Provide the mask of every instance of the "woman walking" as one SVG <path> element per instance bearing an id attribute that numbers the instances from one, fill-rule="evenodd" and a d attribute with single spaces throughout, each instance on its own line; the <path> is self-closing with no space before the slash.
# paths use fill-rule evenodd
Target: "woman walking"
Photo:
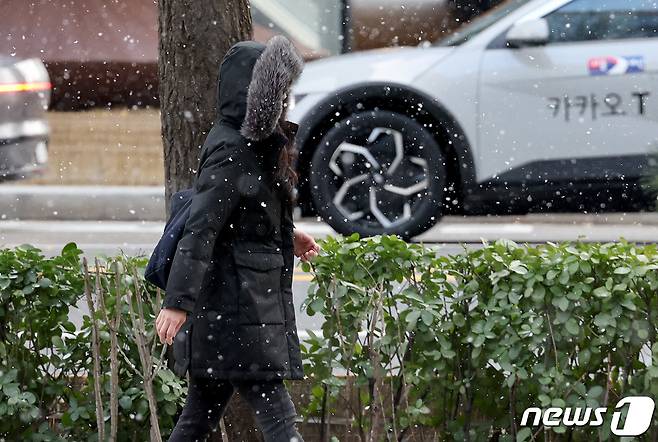
<path id="1" fill-rule="evenodd" d="M 292 84 L 302 71 L 303 62 L 287 38 L 277 36 L 264 45 L 254 42 L 241 42 L 231 48 L 221 63 L 218 92 L 218 117 L 203 146 L 189 217 L 172 264 L 163 307 L 155 323 L 160 340 L 174 345 L 175 369 L 181 375 L 189 370 L 190 382 L 187 400 L 169 442 L 203 441 L 216 427 L 234 391 L 238 390 L 253 409 L 266 441 L 302 441 L 295 427 L 295 408 L 283 383 L 283 379 L 302 379 L 303 373 L 292 300 L 293 253 L 305 261 L 317 255 L 318 247 L 311 237 L 295 229 L 292 220 L 292 192 L 296 176 L 293 170 L 295 125 L 285 121 L 286 99 Z"/>

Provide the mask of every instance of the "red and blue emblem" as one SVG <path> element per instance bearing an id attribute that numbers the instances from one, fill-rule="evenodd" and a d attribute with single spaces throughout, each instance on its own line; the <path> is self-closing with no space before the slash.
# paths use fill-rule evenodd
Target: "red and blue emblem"
<path id="1" fill-rule="evenodd" d="M 644 64 L 644 57 L 637 55 L 635 56 L 611 56 L 591 58 L 588 62 L 588 68 L 590 75 L 600 76 L 605 75 L 621 75 L 631 73 L 643 72 L 645 67 Z"/>

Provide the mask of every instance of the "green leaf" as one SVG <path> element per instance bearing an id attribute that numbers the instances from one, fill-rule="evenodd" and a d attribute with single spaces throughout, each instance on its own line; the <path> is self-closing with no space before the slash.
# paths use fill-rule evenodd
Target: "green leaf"
<path id="1" fill-rule="evenodd" d="M 551 405 L 554 407 L 563 408 L 566 406 L 566 402 L 563 399 L 559 398 L 555 398 L 554 400 L 553 398 Z"/>
<path id="2" fill-rule="evenodd" d="M 425 325 L 430 326 L 432 323 L 434 318 L 433 314 L 430 311 L 424 310 L 421 313 L 421 318 L 422 320 Z"/>
<path id="3" fill-rule="evenodd" d="M 314 314 L 322 311 L 324 307 L 324 299 L 320 298 L 317 298 L 312 301 L 308 306 L 307 312 L 308 310 L 309 315 L 314 315 Z"/>
<path id="4" fill-rule="evenodd" d="M 71 418 L 71 416 L 70 411 L 68 411 L 64 413 L 61 418 L 61 421 L 64 426 L 65 427 L 69 427 L 73 426 L 73 421 Z"/>
<path id="5" fill-rule="evenodd" d="M 606 298 L 610 297 L 610 292 L 604 285 L 593 290 L 593 295 L 599 298 Z"/>
<path id="6" fill-rule="evenodd" d="M 173 416 L 176 414 L 177 410 L 176 404 L 175 404 L 171 402 L 166 402 L 164 406 L 164 410 L 168 416 Z"/>
<path id="7" fill-rule="evenodd" d="M 11 398 L 11 397 L 15 397 L 20 393 L 19 384 L 17 383 L 9 383 L 2 386 L 2 389 L 5 395 Z"/>
<path id="8" fill-rule="evenodd" d="M 563 425 L 559 425 L 561 426 L 553 427 L 553 430 L 555 433 L 562 434 L 566 433 L 566 427 Z"/>
<path id="9" fill-rule="evenodd" d="M 517 432 L 516 442 L 522 442 L 526 441 L 531 438 L 532 432 L 532 428 L 530 427 L 524 427 Z"/>
<path id="10" fill-rule="evenodd" d="M 82 251 L 78 249 L 77 244 L 73 242 L 69 242 L 71 243 L 68 243 L 62 248 L 61 255 L 64 256 L 70 255 L 77 256 L 83 253 Z"/>
<path id="11" fill-rule="evenodd" d="M 569 307 L 569 301 L 567 297 L 566 296 L 562 296 L 560 297 L 554 298 L 552 302 L 554 306 L 555 306 L 562 311 L 566 311 Z"/>
<path id="12" fill-rule="evenodd" d="M 64 343 L 60 336 L 52 336 L 51 339 L 52 344 L 56 347 L 61 349 L 64 348 Z"/>
<path id="13" fill-rule="evenodd" d="M 421 314 L 421 310 L 412 310 L 406 315 L 407 329 L 409 330 L 414 328 Z"/>
<path id="14" fill-rule="evenodd" d="M 637 308 L 630 296 L 627 296 L 622 299 L 620 305 L 627 309 L 631 311 L 637 311 Z"/>
<path id="15" fill-rule="evenodd" d="M 37 398 L 35 394 L 29 391 L 27 391 L 23 393 L 25 401 L 30 404 L 35 404 Z M 37 411 L 39 410 L 37 409 L 36 409 Z"/>
<path id="16" fill-rule="evenodd" d="M 579 325 L 577 320 L 573 318 L 569 318 L 565 324 L 565 326 L 566 330 L 571 334 L 575 336 L 579 335 L 580 331 L 580 325 Z"/>
<path id="17" fill-rule="evenodd" d="M 605 391 L 603 387 L 597 385 L 589 389 L 588 394 L 587 392 L 588 397 L 596 399 L 597 398 L 601 397 L 604 391 Z"/>
<path id="18" fill-rule="evenodd" d="M 130 396 L 122 396 L 119 400 L 119 405 L 125 410 L 129 410 L 131 409 L 133 400 Z"/>
<path id="19" fill-rule="evenodd" d="M 537 286 L 534 291 L 533 290 L 532 297 L 533 301 L 538 303 L 543 301 L 546 294 L 546 291 L 544 286 Z"/>
<path id="20" fill-rule="evenodd" d="M 600 313 L 594 318 L 594 322 L 597 326 L 601 328 L 605 328 L 613 324 L 613 318 L 607 313 Z"/>
<path id="21" fill-rule="evenodd" d="M 463 327 L 465 324 L 465 318 L 461 313 L 457 312 L 455 312 L 452 316 L 453 323 L 458 327 Z"/>
<path id="22" fill-rule="evenodd" d="M 528 273 L 528 269 L 526 267 L 522 262 L 518 260 L 515 260 L 510 263 L 509 267 L 510 271 L 511 271 L 518 274 L 524 275 Z"/>

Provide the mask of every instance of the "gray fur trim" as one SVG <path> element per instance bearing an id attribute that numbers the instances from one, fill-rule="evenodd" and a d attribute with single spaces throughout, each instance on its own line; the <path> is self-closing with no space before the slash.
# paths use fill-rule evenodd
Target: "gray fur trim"
<path id="1" fill-rule="evenodd" d="M 298 78 L 303 69 L 303 60 L 289 40 L 282 36 L 275 36 L 268 41 L 266 48 L 255 63 L 250 84 L 248 89 L 246 114 L 241 129 L 241 133 L 245 138 L 256 141 L 260 141 L 272 135 L 276 129 L 276 125 L 283 112 L 284 97 L 288 95 L 293 82 Z"/>

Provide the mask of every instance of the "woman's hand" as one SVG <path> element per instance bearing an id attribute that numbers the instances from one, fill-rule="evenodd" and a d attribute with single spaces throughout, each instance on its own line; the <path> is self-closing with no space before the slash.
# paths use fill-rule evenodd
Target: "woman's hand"
<path id="1" fill-rule="evenodd" d="M 303 262 L 307 262 L 314 258 L 314 257 L 318 255 L 320 248 L 313 238 L 313 237 L 302 231 L 295 228 L 294 233 L 294 253 L 296 257 L 300 258 Z"/>
<path id="2" fill-rule="evenodd" d="M 156 329 L 161 343 L 173 344 L 173 340 L 176 335 L 186 320 L 187 315 L 186 311 L 173 308 L 163 308 L 160 312 L 156 320 Z"/>

